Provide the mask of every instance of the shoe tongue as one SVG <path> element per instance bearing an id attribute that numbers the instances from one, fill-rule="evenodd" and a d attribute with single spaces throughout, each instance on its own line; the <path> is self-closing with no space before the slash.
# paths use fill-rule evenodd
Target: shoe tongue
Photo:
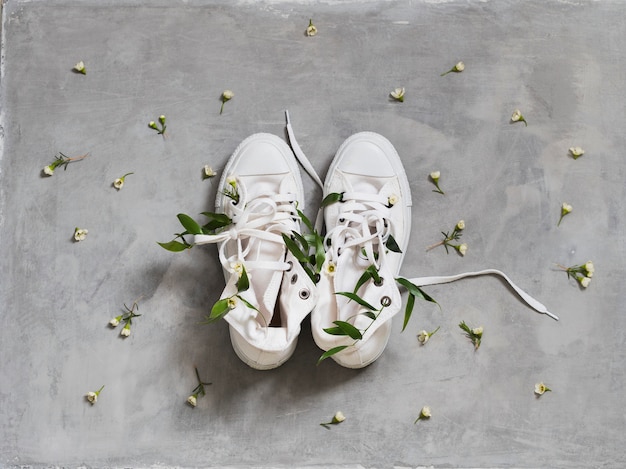
<path id="1" fill-rule="evenodd" d="M 243 175 L 239 176 L 240 181 L 246 186 L 247 196 L 249 201 L 261 195 L 273 194 L 277 194 L 284 190 L 282 186 L 285 184 L 286 177 L 289 173 L 284 173 L 280 174 L 275 174 L 249 175 L 251 176 Z"/>

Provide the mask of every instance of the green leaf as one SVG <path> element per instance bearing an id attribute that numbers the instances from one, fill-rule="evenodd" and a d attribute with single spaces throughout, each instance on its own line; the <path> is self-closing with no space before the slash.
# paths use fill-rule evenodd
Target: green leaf
<path id="1" fill-rule="evenodd" d="M 368 267 L 364 272 L 358 280 L 356 284 L 354 289 L 353 294 L 356 294 L 360 287 L 364 284 L 370 279 L 372 278 L 372 275 Z"/>
<path id="2" fill-rule="evenodd" d="M 362 335 L 360 331 L 356 327 L 349 323 L 344 321 L 334 321 L 333 323 L 337 326 L 353 339 L 358 340 L 362 339 Z"/>
<path id="3" fill-rule="evenodd" d="M 402 253 L 402 252 L 394 237 L 390 234 L 385 245 L 390 251 L 398 253 Z"/>
<path id="4" fill-rule="evenodd" d="M 299 233 L 295 232 L 297 231 L 292 231 L 293 236 L 299 241 L 303 249 L 303 253 L 308 253 L 309 249 L 309 245 L 305 238 Z"/>
<path id="5" fill-rule="evenodd" d="M 158 244 L 165 249 L 172 252 L 179 252 L 183 251 L 192 247 L 192 245 L 187 245 L 173 240 L 169 242 L 165 243 L 156 243 Z"/>
<path id="6" fill-rule="evenodd" d="M 318 272 L 320 271 L 325 260 L 325 252 L 323 244 L 323 240 L 320 235 L 316 235 L 315 244 L 315 265 Z"/>
<path id="7" fill-rule="evenodd" d="M 239 293 L 245 291 L 249 289 L 249 280 L 245 267 L 242 266 L 242 273 L 238 280 L 236 284 L 238 294 Z"/>
<path id="8" fill-rule="evenodd" d="M 327 358 L 331 357 L 331 356 L 340 352 L 348 347 L 347 345 L 341 345 L 343 346 L 338 346 L 331 349 L 322 354 L 318 360 L 317 365 L 318 365 L 324 360 Z"/>
<path id="9" fill-rule="evenodd" d="M 413 311 L 415 300 L 415 296 L 411 294 L 409 294 L 405 310 L 404 322 L 403 324 L 402 331 L 404 331 L 410 319 L 411 315 Z"/>
<path id="10" fill-rule="evenodd" d="M 241 296 L 240 295 L 236 295 L 238 299 L 242 301 L 247 307 L 256 311 L 259 312 L 258 308 L 246 300 Z"/>
<path id="11" fill-rule="evenodd" d="M 308 258 L 300 249 L 297 245 L 290 237 L 283 233 L 282 235 L 284 242 L 288 249 L 300 263 L 308 263 Z"/>
<path id="12" fill-rule="evenodd" d="M 330 328 L 324 328 L 323 330 L 327 333 L 332 335 L 347 336 L 346 332 L 342 329 L 339 327 L 332 327 Z"/>
<path id="13" fill-rule="evenodd" d="M 209 234 L 219 228 L 225 227 L 233 222 L 227 215 L 219 213 L 207 212 L 200 213 L 209 219 L 209 220 L 206 224 L 202 226 L 203 231 L 205 234 Z"/>
<path id="14" fill-rule="evenodd" d="M 298 209 L 297 208 L 297 212 L 299 216 L 307 228 L 309 232 L 313 233 L 315 231 L 312 224 L 308 218 L 307 218 L 303 212 Z"/>
<path id="15" fill-rule="evenodd" d="M 225 298 L 217 301 L 213 306 L 209 318 L 210 323 L 211 322 L 219 320 L 227 314 L 229 310 L 228 302 L 229 298 Z"/>
<path id="16" fill-rule="evenodd" d="M 376 314 L 370 311 L 366 311 L 368 312 L 364 312 L 360 313 L 360 314 L 364 315 L 369 318 L 373 320 L 376 320 L 377 318 Z"/>
<path id="17" fill-rule="evenodd" d="M 357 295 L 350 292 L 338 292 L 335 294 L 344 296 L 356 302 L 360 305 L 372 311 L 378 310 L 377 309 L 361 298 Z"/>
<path id="18" fill-rule="evenodd" d="M 396 279 L 397 282 L 408 290 L 408 292 L 416 297 L 433 303 L 438 304 L 436 300 L 435 300 L 418 287 L 406 279 L 400 277 Z"/>
<path id="19" fill-rule="evenodd" d="M 185 229 L 191 234 L 195 235 L 203 233 L 200 225 L 188 215 L 180 213 L 177 216 L 179 220 Z"/>
<path id="20" fill-rule="evenodd" d="M 322 201 L 320 205 L 320 209 L 321 208 L 325 207 L 333 203 L 342 201 L 343 199 L 343 194 L 345 193 L 341 192 L 343 193 L 331 193 L 326 196 Z"/>

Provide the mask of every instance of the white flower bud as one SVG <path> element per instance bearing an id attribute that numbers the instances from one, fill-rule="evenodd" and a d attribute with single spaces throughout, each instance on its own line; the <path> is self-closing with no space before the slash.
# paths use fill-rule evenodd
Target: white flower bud
<path id="1" fill-rule="evenodd" d="M 457 230 L 464 230 L 465 228 L 465 224 L 464 220 L 460 220 L 457 224 L 456 226 Z"/>
<path id="2" fill-rule="evenodd" d="M 583 288 L 587 288 L 589 285 L 591 281 L 591 278 L 589 277 L 582 277 L 580 278 L 579 279 L 580 283 Z"/>
<path id="3" fill-rule="evenodd" d="M 397 88 L 389 94 L 392 96 L 392 97 L 398 101 L 403 102 L 405 93 L 405 88 L 401 87 L 403 88 Z"/>
<path id="4" fill-rule="evenodd" d="M 45 166 L 43 169 L 44 174 L 48 176 L 52 176 L 54 173 L 54 169 L 53 167 L 49 165 L 50 166 Z"/>
<path id="5" fill-rule="evenodd" d="M 121 331 L 120 334 L 122 337 L 126 337 L 130 336 L 131 331 L 130 328 L 130 323 L 127 323 Z"/>
<path id="6" fill-rule="evenodd" d="M 440 176 L 440 171 L 434 171 L 430 173 L 430 175 L 431 179 L 436 182 L 439 180 Z"/>
<path id="7" fill-rule="evenodd" d="M 337 411 L 332 420 L 334 424 L 335 423 L 340 423 L 344 421 L 346 419 L 344 415 L 341 411 Z"/>
<path id="8" fill-rule="evenodd" d="M 190 395 L 187 399 L 187 403 L 191 405 L 192 407 L 196 407 L 197 403 L 197 399 L 195 395 Z"/>
<path id="9" fill-rule="evenodd" d="M 417 337 L 419 342 L 422 344 L 426 344 L 428 341 L 430 336 L 428 332 L 425 330 L 421 330 L 423 331 L 420 331 Z"/>
<path id="10" fill-rule="evenodd" d="M 85 240 L 88 233 L 88 229 L 75 228 L 74 237 L 75 241 L 79 242 Z"/>
<path id="11" fill-rule="evenodd" d="M 431 417 L 432 415 L 431 410 L 429 406 L 425 406 L 421 409 L 420 416 L 427 419 Z"/>
<path id="12" fill-rule="evenodd" d="M 466 243 L 462 243 L 458 248 L 458 252 L 464 257 L 468 249 L 468 245 Z"/>
<path id="13" fill-rule="evenodd" d="M 96 403 L 98 398 L 98 394 L 95 392 L 88 392 L 86 396 L 87 399 L 92 405 Z"/>

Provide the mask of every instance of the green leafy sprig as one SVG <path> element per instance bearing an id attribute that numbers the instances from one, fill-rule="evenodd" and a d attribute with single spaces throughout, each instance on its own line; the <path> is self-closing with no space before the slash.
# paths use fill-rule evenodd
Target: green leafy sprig
<path id="1" fill-rule="evenodd" d="M 54 161 L 50 165 L 43 167 L 43 173 L 47 176 L 53 176 L 55 169 L 62 166 L 64 170 L 67 170 L 67 166 L 72 162 L 79 161 L 83 159 L 89 155 L 89 153 L 76 157 L 68 157 L 59 151 L 59 155 L 55 157 Z"/>
<path id="2" fill-rule="evenodd" d="M 211 235 L 215 234 L 225 227 L 231 224 L 232 220 L 226 215 L 221 213 L 205 212 L 200 213 L 205 216 L 208 220 L 203 226 L 188 215 L 181 213 L 176 216 L 185 230 L 180 233 L 175 233 L 175 237 L 172 241 L 164 243 L 156 243 L 167 250 L 173 252 L 180 252 L 193 247 L 193 244 L 188 243 L 183 236 L 188 235 L 201 235 L 199 234 Z"/>
<path id="3" fill-rule="evenodd" d="M 594 274 L 595 270 L 594 265 L 592 261 L 589 261 L 584 264 L 571 266 L 572 267 L 566 267 L 559 264 L 556 264 L 559 268 L 567 273 L 568 278 L 572 278 L 580 283 L 580 287 L 586 288 L 588 287 Z"/>
<path id="4" fill-rule="evenodd" d="M 449 253 L 449 247 L 453 248 L 463 257 L 468 249 L 467 244 L 463 243 L 459 244 L 454 244 L 453 241 L 458 241 L 462 235 L 462 232 L 465 228 L 465 222 L 461 219 L 455 226 L 451 232 L 440 232 L 443 236 L 443 240 L 430 246 L 426 250 L 428 251 L 436 247 L 440 246 L 444 246 L 446 253 Z"/>
<path id="5" fill-rule="evenodd" d="M 198 370 L 196 366 L 195 373 L 197 378 L 198 384 L 194 389 L 191 394 L 187 399 L 187 403 L 191 406 L 196 408 L 198 396 L 203 396 L 206 394 L 205 390 L 205 386 L 212 385 L 212 382 L 203 382 L 200 375 Z"/>
<path id="6" fill-rule="evenodd" d="M 298 215 L 307 228 L 308 233 L 301 234 L 293 230 L 291 236 L 282 233 L 283 240 L 287 248 L 298 261 L 312 281 L 316 284 L 320 281 L 320 272 L 324 263 L 325 257 L 325 253 L 322 236 L 315 230 L 311 222 L 302 211 L 297 209 Z"/>
<path id="7" fill-rule="evenodd" d="M 165 136 L 165 132 L 167 127 L 166 124 L 166 119 L 165 115 L 160 115 L 158 119 L 158 124 L 154 121 L 150 121 L 148 125 L 148 127 L 158 132 L 157 133 L 157 134 Z"/>
<path id="8" fill-rule="evenodd" d="M 237 270 L 239 274 L 239 278 L 236 283 L 237 293 L 228 297 L 218 300 L 213 306 L 211 310 L 210 315 L 206 317 L 205 324 L 211 323 L 223 318 L 231 310 L 237 308 L 237 301 L 240 301 L 250 308 L 258 312 L 260 311 L 253 305 L 242 297 L 240 293 L 248 290 L 250 285 L 248 276 L 245 267 L 241 263 Z M 263 319 L 265 318 L 261 315 Z"/>
<path id="9" fill-rule="evenodd" d="M 463 320 L 458 326 L 467 334 L 465 334 L 472 342 L 474 346 L 475 350 L 476 350 L 480 347 L 483 333 L 483 328 L 484 327 L 480 326 L 476 328 L 470 328 Z"/>
<path id="10" fill-rule="evenodd" d="M 123 337 L 128 337 L 130 334 L 132 322 L 132 319 L 142 315 L 136 313 L 139 309 L 137 301 L 134 301 L 131 308 L 124 304 L 125 311 L 124 313 L 113 318 L 109 321 L 109 325 L 113 328 L 116 328 L 119 324 L 123 322 L 124 326 L 119 334 Z"/>

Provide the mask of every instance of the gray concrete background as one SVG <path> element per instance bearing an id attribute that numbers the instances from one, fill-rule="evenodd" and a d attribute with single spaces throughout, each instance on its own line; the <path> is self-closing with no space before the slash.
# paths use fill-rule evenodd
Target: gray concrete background
<path id="1" fill-rule="evenodd" d="M 0 162 L 0 349 L 0 466 L 187 467 L 545 467 L 624 467 L 626 463 L 624 251 L 626 44 L 626 3 L 614 1 L 475 1 L 263 2 L 11 0 L 4 2 L 2 73 L 2 156 Z M 224 286 L 215 248 L 207 247 L 176 255 L 162 250 L 155 242 L 168 240 L 179 227 L 175 214 L 211 210 L 218 180 L 201 180 L 204 163 L 220 169 L 239 142 L 259 130 L 283 136 L 283 109 L 289 109 L 298 140 L 322 177 L 341 142 L 356 131 L 377 131 L 391 140 L 406 164 L 414 201 L 411 247 L 401 271 L 406 276 L 442 275 L 498 267 L 561 318 L 558 323 L 529 309 L 495 276 L 426 288 L 443 309 L 420 302 L 405 333 L 397 319 L 388 349 L 378 361 L 364 370 L 345 370 L 329 360 L 316 368 L 318 354 L 306 320 L 295 356 L 281 368 L 267 372 L 254 371 L 235 358 L 224 322 L 209 326 L 198 325 Z M 460 219 L 466 220 L 467 257 L 424 249 Z M 123 341 L 106 323 L 138 297 L 141 316 L 134 323 L 131 336 Z M 585 292 L 553 266 L 579 264 L 592 259 L 597 273 Z M 91 156 L 46 179 L 40 173 L 56 153 Z M 476 353 L 456 325 L 462 320 L 485 328 L 483 345 Z M 184 402 L 195 386 L 194 365 L 211 385 L 194 410 Z M 145 125 L 162 113 L 168 117 L 168 138 L 163 139 Z M 322 194 L 305 175 L 308 214 L 313 214 Z M 347 421 L 329 431 L 317 425 L 343 410 Z M 445 197 L 434 193 L 427 174 L 440 169 Z M 442 328 L 424 348 L 415 340 L 418 330 Z M 387 93 L 397 86 L 406 86 L 406 102 L 391 102 Z M 85 402 L 84 393 L 106 385 L 95 407 Z M 536 382 L 545 381 L 553 390 L 537 400 L 532 391 Z M 220 93 L 228 87 L 236 93 L 219 116 Z M 556 228 L 560 206 L 566 200 L 575 210 Z M 431 421 L 412 424 L 424 404 L 432 407 Z M 467 64 L 464 73 L 438 76 L 461 59 Z M 120 193 L 110 187 L 113 179 L 133 170 Z M 515 107 L 523 111 L 529 126 L 508 122 Z M 84 243 L 71 241 L 76 225 L 90 230 Z M 567 155 L 569 146 L 581 145 L 587 153 L 576 161 Z M 303 36 L 310 17 L 320 30 L 315 38 Z M 86 62 L 86 77 L 70 71 L 78 59 Z"/>

